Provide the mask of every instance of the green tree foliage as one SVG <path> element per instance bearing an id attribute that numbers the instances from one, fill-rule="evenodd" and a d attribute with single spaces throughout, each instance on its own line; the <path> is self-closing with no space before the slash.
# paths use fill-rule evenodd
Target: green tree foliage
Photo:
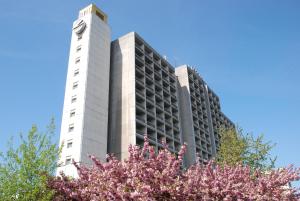
<path id="1" fill-rule="evenodd" d="M 252 134 L 244 134 L 241 128 L 233 129 L 235 128 L 228 129 L 222 128 L 219 130 L 220 138 L 220 145 L 219 150 L 217 154 L 217 162 L 222 165 L 226 164 L 229 165 L 234 166 L 238 164 L 244 164 L 250 166 L 253 170 L 258 169 L 263 171 L 265 170 L 269 170 L 274 167 L 274 165 L 276 158 L 271 158 L 270 153 L 271 149 L 275 146 L 269 142 L 265 142 L 262 134 L 255 138 Z"/>
<path id="2" fill-rule="evenodd" d="M 244 161 L 245 155 L 245 153 L 247 149 L 247 141 L 243 135 L 242 136 L 241 130 L 229 129 L 222 128 L 219 130 L 220 136 L 220 145 L 219 150 L 217 154 L 217 161 L 221 164 L 225 164 L 233 166 Z"/>
<path id="3" fill-rule="evenodd" d="M 45 132 L 40 132 L 34 124 L 26 136 L 20 134 L 20 145 L 15 149 L 11 140 L 8 145 L 8 150 L 5 154 L 1 152 L 0 159 L 0 200 L 20 200 L 24 201 L 45 200 L 51 200 L 53 193 L 46 185 L 48 176 L 53 174 L 57 166 L 57 159 L 59 156 L 60 150 L 56 144 L 52 143 L 51 139 L 54 133 L 55 125 L 53 119 Z"/>

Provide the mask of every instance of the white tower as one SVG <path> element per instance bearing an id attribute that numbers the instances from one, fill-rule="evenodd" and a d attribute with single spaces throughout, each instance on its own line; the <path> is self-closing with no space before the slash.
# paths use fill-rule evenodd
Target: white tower
<path id="1" fill-rule="evenodd" d="M 110 46 L 111 38 L 110 29 L 107 23 L 107 15 L 100 10 L 94 5 L 90 5 L 80 11 L 78 19 L 73 23 L 73 27 L 68 68 L 61 128 L 60 141 L 60 145 L 64 144 L 60 160 L 61 166 L 57 170 L 57 175 L 61 170 L 67 175 L 77 177 L 77 172 L 75 168 L 71 163 L 72 159 L 83 164 L 91 164 L 88 154 L 94 154 L 104 161 L 107 151 L 108 115 L 109 85 L 110 61 Z"/>

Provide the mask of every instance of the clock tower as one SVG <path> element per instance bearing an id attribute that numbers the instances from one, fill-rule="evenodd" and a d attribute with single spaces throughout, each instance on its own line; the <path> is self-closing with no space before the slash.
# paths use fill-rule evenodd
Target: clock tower
<path id="1" fill-rule="evenodd" d="M 105 160 L 107 150 L 108 118 L 110 63 L 110 49 L 111 35 L 110 28 L 107 23 L 107 15 L 94 5 L 91 4 L 79 12 L 78 18 L 73 24 L 72 35 L 67 76 L 65 91 L 64 103 L 60 137 L 60 145 L 63 145 L 59 162 L 60 166 L 57 170 L 57 175 L 61 171 L 70 176 L 77 177 L 77 172 L 75 168 L 72 164 L 72 160 L 80 164 L 90 165 L 91 161 L 87 156 L 92 153 L 102 160 Z"/>

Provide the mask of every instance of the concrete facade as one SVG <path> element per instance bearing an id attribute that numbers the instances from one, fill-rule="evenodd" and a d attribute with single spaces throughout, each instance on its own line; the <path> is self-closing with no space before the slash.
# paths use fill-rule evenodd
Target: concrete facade
<path id="1" fill-rule="evenodd" d="M 130 144 L 143 144 L 143 137 L 146 133 L 151 143 L 157 150 L 163 147 L 161 143 L 163 139 L 167 142 L 171 151 L 175 153 L 178 151 L 182 142 L 180 129 L 178 104 L 177 85 L 174 68 L 135 32 L 132 32 L 112 42 L 111 55 L 111 80 L 110 107 L 109 136 L 110 136 L 108 152 L 113 153 L 121 159 L 125 159 L 128 155 L 127 149 Z"/>
<path id="2" fill-rule="evenodd" d="M 76 169 L 71 164 L 72 159 L 79 163 L 90 165 L 92 161 L 87 157 L 91 153 L 104 162 L 107 153 L 114 153 L 121 161 L 128 157 L 128 145 L 143 145 L 143 137 L 146 133 L 151 144 L 157 151 L 163 147 L 161 141 L 165 140 L 171 152 L 177 153 L 184 142 L 188 144 L 185 159 L 185 166 L 194 164 L 198 155 L 203 164 L 215 155 L 218 150 L 219 143 L 218 128 L 222 125 L 226 127 L 234 127 L 233 123 L 222 113 L 218 97 L 195 70 L 186 65 L 175 68 L 142 38 L 136 32 L 131 32 L 111 42 L 111 36 L 110 29 L 107 23 L 107 16 L 93 4 L 80 11 L 78 19 L 74 23 L 71 44 L 60 138 L 60 145 L 64 144 L 59 162 L 63 165 L 56 172 L 64 171 L 66 175 L 77 177 Z"/>
<path id="3" fill-rule="evenodd" d="M 100 159 L 105 160 L 107 150 L 108 114 L 110 59 L 110 41 L 111 43 L 110 29 L 107 23 L 107 16 L 94 5 L 90 5 L 80 11 L 78 19 L 73 23 L 73 27 L 68 68 L 62 121 L 60 139 L 60 145 L 64 145 L 62 151 L 59 163 L 63 164 L 57 169 L 57 173 L 63 171 L 68 175 L 77 177 L 77 171 L 71 163 L 72 159 L 79 163 L 90 164 L 91 162 L 88 157 L 89 154 L 96 154 Z"/>
<path id="4" fill-rule="evenodd" d="M 229 128 L 235 126 L 221 111 L 219 99 L 217 95 L 211 90 L 196 70 L 186 65 L 176 67 L 175 73 L 178 79 L 180 99 L 180 114 L 182 118 L 181 124 L 182 126 L 183 140 L 188 143 L 185 161 L 187 166 L 191 165 L 195 163 L 197 156 L 201 162 L 203 163 L 215 156 L 218 149 L 219 143 L 218 128 L 222 126 Z"/>

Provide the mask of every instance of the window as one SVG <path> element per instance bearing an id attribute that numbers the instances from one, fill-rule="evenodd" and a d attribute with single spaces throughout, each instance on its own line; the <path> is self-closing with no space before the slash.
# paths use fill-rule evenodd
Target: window
<path id="1" fill-rule="evenodd" d="M 72 95 L 71 102 L 72 103 L 76 102 L 77 98 L 75 94 L 73 97 Z"/>
<path id="2" fill-rule="evenodd" d="M 73 143 L 71 142 L 73 141 L 69 141 L 67 144 L 67 148 L 71 148 Z"/>
<path id="3" fill-rule="evenodd" d="M 78 86 L 78 82 L 74 82 L 73 85 L 73 89 L 76 89 Z"/>
<path id="4" fill-rule="evenodd" d="M 76 69 L 74 72 L 74 76 L 80 75 L 79 74 L 79 69 Z"/>
<path id="5" fill-rule="evenodd" d="M 68 131 L 69 129 L 69 133 L 70 132 L 74 131 L 74 124 L 70 124 L 69 127 Z"/>
<path id="6" fill-rule="evenodd" d="M 105 21 L 105 16 L 101 13 L 96 10 L 96 14 L 101 20 Z"/>
<path id="7" fill-rule="evenodd" d="M 79 37 L 78 35 L 78 39 L 77 37 L 78 41 L 82 39 L 82 35 L 80 35 Z"/>
<path id="8" fill-rule="evenodd" d="M 75 109 L 74 109 L 70 111 L 70 117 L 74 117 L 75 115 Z"/>
<path id="9" fill-rule="evenodd" d="M 67 156 L 65 161 L 65 165 L 67 165 L 71 164 L 71 156 Z"/>
<path id="10" fill-rule="evenodd" d="M 80 62 L 80 57 L 77 57 L 75 60 L 75 62 L 76 64 Z"/>
<path id="11" fill-rule="evenodd" d="M 76 50 L 78 53 L 81 49 L 81 45 L 80 45 L 78 46 L 77 46 Z"/>

